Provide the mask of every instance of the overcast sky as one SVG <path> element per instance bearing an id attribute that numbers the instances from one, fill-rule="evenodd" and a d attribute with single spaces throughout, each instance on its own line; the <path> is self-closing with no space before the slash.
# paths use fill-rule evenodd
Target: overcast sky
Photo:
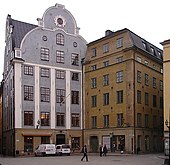
<path id="1" fill-rule="evenodd" d="M 110 30 L 115 31 L 125 28 L 127 28 L 156 46 L 162 49 L 160 42 L 165 40 L 170 39 L 170 0 L 27 0 L 6 0 L 1 3 L 0 16 L 0 81 L 2 80 L 3 66 L 4 56 L 5 36 L 5 32 L 6 18 L 9 13 L 13 19 L 37 25 L 37 18 L 42 18 L 43 15 L 46 9 L 53 6 L 57 3 L 64 5 L 67 10 L 71 12 L 75 19 L 80 30 L 79 34 L 88 42 L 96 40 L 104 36 L 106 30 Z"/>

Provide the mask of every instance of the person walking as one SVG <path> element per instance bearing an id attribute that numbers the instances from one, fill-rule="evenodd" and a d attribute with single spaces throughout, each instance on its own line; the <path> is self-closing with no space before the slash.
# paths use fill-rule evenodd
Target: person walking
<path id="1" fill-rule="evenodd" d="M 82 149 L 81 153 L 83 153 L 83 158 L 82 156 L 81 161 L 83 161 L 83 160 L 86 156 L 86 161 L 88 161 L 87 148 L 85 144 L 84 147 Z"/>
<path id="2" fill-rule="evenodd" d="M 103 150 L 103 156 L 106 156 L 108 151 L 106 145 L 104 145 Z"/>
<path id="3" fill-rule="evenodd" d="M 103 146 L 100 146 L 99 150 L 100 152 L 100 157 L 102 157 L 103 151 Z"/>

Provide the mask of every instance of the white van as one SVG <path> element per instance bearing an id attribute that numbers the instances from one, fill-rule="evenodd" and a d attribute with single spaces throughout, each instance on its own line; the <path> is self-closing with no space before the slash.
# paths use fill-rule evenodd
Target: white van
<path id="1" fill-rule="evenodd" d="M 35 156 L 41 156 L 52 155 L 56 155 L 56 148 L 55 144 L 41 144 L 36 148 L 35 152 Z"/>
<path id="2" fill-rule="evenodd" d="M 66 144 L 58 144 L 60 145 L 56 145 L 56 154 L 59 155 L 66 155 L 70 156 L 71 150 L 70 149 L 70 145 Z"/>

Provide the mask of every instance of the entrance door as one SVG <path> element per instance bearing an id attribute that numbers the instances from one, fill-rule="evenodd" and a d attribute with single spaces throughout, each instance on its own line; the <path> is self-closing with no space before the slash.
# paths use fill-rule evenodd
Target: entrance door
<path id="1" fill-rule="evenodd" d="M 91 152 L 92 152 L 96 153 L 97 152 L 99 147 L 98 144 L 98 137 L 96 136 L 91 136 L 90 139 L 90 144 Z"/>
<path id="2" fill-rule="evenodd" d="M 56 145 L 61 144 L 65 144 L 65 135 L 63 134 L 57 134 L 56 137 Z"/>

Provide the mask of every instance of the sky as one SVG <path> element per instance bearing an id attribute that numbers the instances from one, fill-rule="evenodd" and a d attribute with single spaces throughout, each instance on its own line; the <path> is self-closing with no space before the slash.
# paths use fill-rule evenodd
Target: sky
<path id="1" fill-rule="evenodd" d="M 0 82 L 2 81 L 3 65 L 4 61 L 5 39 L 5 34 L 6 18 L 9 13 L 13 19 L 37 25 L 37 18 L 41 18 L 46 10 L 50 7 L 55 5 L 56 3 L 64 5 L 67 10 L 72 14 L 76 21 L 77 25 L 80 29 L 79 33 L 88 43 L 98 39 L 104 36 L 106 30 L 116 31 L 125 28 L 127 28 L 156 46 L 163 49 L 162 45 L 159 43 L 170 38 L 170 0 L 30 0 L 26 1 L 22 0 L 6 0 L 1 3 L 0 18 Z"/>

